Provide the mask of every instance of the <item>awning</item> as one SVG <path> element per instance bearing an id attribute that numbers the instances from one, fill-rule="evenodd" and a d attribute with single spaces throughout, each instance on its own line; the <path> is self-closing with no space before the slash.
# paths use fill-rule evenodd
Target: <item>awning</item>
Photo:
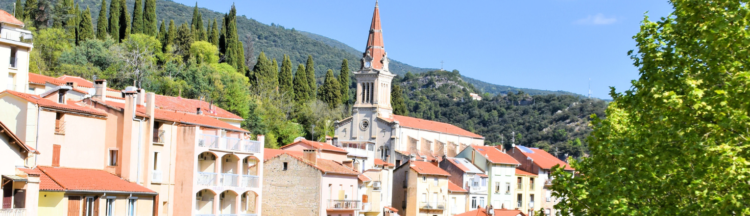
<path id="1" fill-rule="evenodd" d="M 10 181 L 19 182 L 28 182 L 28 179 L 20 176 L 14 175 L 2 175 L 3 178 L 6 178 L 12 180 Z"/>

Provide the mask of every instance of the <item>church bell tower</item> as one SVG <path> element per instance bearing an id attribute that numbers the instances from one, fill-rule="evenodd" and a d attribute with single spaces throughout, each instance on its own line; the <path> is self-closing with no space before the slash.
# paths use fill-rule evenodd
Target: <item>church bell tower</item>
<path id="1" fill-rule="evenodd" d="M 370 29 L 366 48 L 361 60 L 362 66 L 359 71 L 354 72 L 357 84 L 356 101 L 353 107 L 354 112 L 365 114 L 369 114 L 373 111 L 379 117 L 389 119 L 392 117 L 391 96 L 391 81 L 395 75 L 390 72 L 388 67 L 389 61 L 385 52 L 380 21 L 379 8 L 376 0 L 376 3 Z"/>

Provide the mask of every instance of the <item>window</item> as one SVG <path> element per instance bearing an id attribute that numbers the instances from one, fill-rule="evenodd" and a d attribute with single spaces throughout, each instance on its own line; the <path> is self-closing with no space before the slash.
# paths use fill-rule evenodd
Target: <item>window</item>
<path id="1" fill-rule="evenodd" d="M 85 209 L 84 215 L 87 216 L 94 216 L 94 211 L 95 201 L 94 197 L 87 197 L 85 201 L 85 205 L 84 209 Z"/>
<path id="2" fill-rule="evenodd" d="M 532 190 L 534 189 L 534 178 L 529 178 L 529 189 Z"/>
<path id="3" fill-rule="evenodd" d="M 529 201 L 529 208 L 533 208 L 534 206 L 534 195 L 530 195 L 529 198 L 530 196 Z"/>
<path id="4" fill-rule="evenodd" d="M 435 203 L 436 206 L 438 203 L 438 194 L 436 192 L 434 193 L 433 194 L 431 202 Z"/>
<path id="5" fill-rule="evenodd" d="M 477 207 L 477 197 L 471 197 L 471 209 L 476 209 Z"/>
<path id="6" fill-rule="evenodd" d="M 438 178 L 436 177 L 434 177 L 434 182 L 435 186 L 438 186 Z"/>
<path id="7" fill-rule="evenodd" d="M 422 200 L 425 202 L 427 202 L 427 194 L 426 193 L 422 193 Z"/>
<path id="8" fill-rule="evenodd" d="M 423 176 L 423 182 L 426 182 L 426 176 Z"/>
<path id="9" fill-rule="evenodd" d="M 481 180 L 483 188 L 484 187 L 488 186 L 487 185 L 487 178 L 482 178 Z"/>
<path id="10" fill-rule="evenodd" d="M 523 189 L 522 184 L 522 177 L 518 177 L 517 180 L 518 188 L 519 190 Z"/>
<path id="11" fill-rule="evenodd" d="M 283 171 L 287 171 L 288 167 L 288 162 L 283 162 Z"/>
<path id="12" fill-rule="evenodd" d="M 396 167 L 400 166 L 401 162 L 401 160 L 396 160 L 396 164 L 395 165 Z"/>
<path id="13" fill-rule="evenodd" d="M 522 194 L 518 194 L 517 197 L 517 206 L 518 208 L 522 208 L 523 198 L 522 199 Z"/>
<path id="14" fill-rule="evenodd" d="M 511 190 L 511 184 L 512 183 L 508 182 L 506 184 L 506 194 L 509 194 Z"/>
<path id="15" fill-rule="evenodd" d="M 106 204 L 105 209 L 106 207 L 105 216 L 114 216 L 115 201 L 115 197 L 107 197 L 106 200 Z"/>
<path id="16" fill-rule="evenodd" d="M 117 166 L 118 154 L 118 150 L 114 149 L 110 149 L 109 152 L 109 157 L 108 166 Z"/>
<path id="17" fill-rule="evenodd" d="M 35 88 L 34 87 L 30 87 L 29 86 L 28 91 L 27 93 L 32 94 L 34 94 L 35 90 Z"/>
<path id="18" fill-rule="evenodd" d="M 63 91 L 58 91 L 58 103 L 63 104 L 64 102 L 65 97 L 64 96 L 65 94 L 61 92 Z"/>
<path id="19" fill-rule="evenodd" d="M 156 170 L 154 171 L 158 170 L 158 166 L 159 152 L 154 152 L 154 159 L 153 166 L 153 170 Z"/>
<path id="20" fill-rule="evenodd" d="M 58 112 L 56 113 L 55 130 L 55 134 L 64 134 L 65 132 L 65 127 L 64 114 L 60 112 Z"/>
<path id="21" fill-rule="evenodd" d="M 549 190 L 544 191 L 546 192 L 546 201 L 549 202 L 551 201 L 551 191 Z"/>
<path id="22" fill-rule="evenodd" d="M 154 127 L 152 132 L 153 140 L 152 138 L 153 143 L 164 143 L 164 135 L 165 131 L 164 130 L 160 130 L 160 128 L 162 125 L 162 123 L 160 122 L 154 122 Z"/>
<path id="23" fill-rule="evenodd" d="M 485 198 L 483 197 L 481 197 L 479 198 L 480 202 L 479 200 L 479 205 L 480 207 L 484 207 L 486 206 L 485 203 Z"/>
<path id="24" fill-rule="evenodd" d="M 136 216 L 136 206 L 137 198 L 131 198 L 129 199 L 128 200 L 127 215 L 130 216 Z"/>

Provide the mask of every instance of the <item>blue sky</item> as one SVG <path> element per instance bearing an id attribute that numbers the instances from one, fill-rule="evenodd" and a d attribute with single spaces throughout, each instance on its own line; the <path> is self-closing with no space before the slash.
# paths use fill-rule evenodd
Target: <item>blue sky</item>
<path id="1" fill-rule="evenodd" d="M 639 30 L 639 25 L 647 11 L 652 21 L 667 15 L 673 10 L 666 0 L 564 0 L 528 1 L 495 0 L 489 1 L 405 0 L 381 0 L 380 6 L 385 45 L 389 57 L 418 67 L 439 68 L 442 60 L 446 70 L 458 69 L 464 75 L 492 83 L 527 88 L 568 91 L 585 95 L 588 91 L 588 80 L 591 79 L 592 96 L 609 99 L 609 86 L 614 86 L 619 93 L 631 87 L 630 81 L 638 78 L 638 72 L 626 52 L 636 47 L 632 38 Z M 274 23 L 287 27 L 314 33 L 338 40 L 360 50 L 364 48 L 375 1 L 355 0 L 334 0 L 314 1 L 306 0 L 260 1 L 235 1 L 239 14 L 267 24 Z M 233 0 L 198 0 L 199 6 L 222 12 L 228 12 Z M 193 6 L 195 0 L 173 0 Z"/>

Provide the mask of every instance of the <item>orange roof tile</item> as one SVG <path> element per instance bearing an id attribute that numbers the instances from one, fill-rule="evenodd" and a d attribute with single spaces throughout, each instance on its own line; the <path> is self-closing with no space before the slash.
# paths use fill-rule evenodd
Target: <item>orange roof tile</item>
<path id="1" fill-rule="evenodd" d="M 518 175 L 533 176 L 537 176 L 539 175 L 535 174 L 522 170 L 518 168 L 515 169 L 515 174 Z"/>
<path id="2" fill-rule="evenodd" d="M 32 73 L 28 73 L 28 78 L 30 83 L 39 84 L 43 85 L 47 83 L 47 82 L 59 85 L 63 84 L 63 83 L 55 78 L 39 74 Z"/>
<path id="3" fill-rule="evenodd" d="M 543 150 L 536 148 L 526 148 L 534 152 L 532 153 L 527 152 L 516 146 L 517 150 L 518 150 L 527 157 L 532 159 L 534 164 L 538 166 L 543 169 L 550 169 L 556 165 L 560 164 L 560 167 L 565 167 L 564 170 L 576 170 L 568 164 L 554 156 Z"/>
<path id="4" fill-rule="evenodd" d="M 299 141 L 280 147 L 280 149 L 284 149 L 294 145 L 301 144 L 303 144 L 311 147 L 315 149 L 318 149 L 323 151 L 327 151 L 343 153 L 347 154 L 348 152 L 345 150 L 332 145 L 327 143 L 320 142 L 307 140 L 305 139 L 300 139 Z"/>
<path id="5" fill-rule="evenodd" d="M 519 210 L 503 209 L 494 209 L 494 216 L 516 216 L 520 215 L 522 216 L 526 216 L 523 212 Z M 487 209 L 485 209 L 481 207 L 478 208 L 478 209 L 460 214 L 454 215 L 455 216 L 489 216 L 487 213 Z"/>
<path id="6" fill-rule="evenodd" d="M 359 180 L 359 181 L 364 182 L 370 182 L 371 180 L 370 178 L 363 174 L 361 174 L 358 176 Z"/>
<path id="7" fill-rule="evenodd" d="M 17 25 L 24 26 L 24 23 L 15 18 L 13 15 L 3 10 L 0 10 L 0 23 L 7 23 Z"/>
<path id="8" fill-rule="evenodd" d="M 42 172 L 66 191 L 80 191 L 103 192 L 128 192 L 133 193 L 156 194 L 154 191 L 134 183 L 129 182 L 107 172 L 102 170 L 69 168 L 61 168 L 40 166 L 38 167 Z"/>
<path id="9" fill-rule="evenodd" d="M 299 151 L 292 151 L 288 150 L 274 149 L 264 148 L 264 154 L 263 152 L 264 160 L 265 161 L 266 161 L 279 155 L 285 153 L 289 154 L 293 156 L 300 157 L 300 159 L 303 155 L 303 152 Z"/>
<path id="10" fill-rule="evenodd" d="M 288 155 L 317 169 L 325 173 L 330 173 L 346 175 L 354 175 L 356 176 L 360 175 L 359 173 L 353 170 L 353 169 L 333 160 L 322 159 L 318 158 L 316 163 L 314 164 L 302 158 L 301 154 L 293 153 L 295 151 L 284 151 L 279 154 L 273 157 L 268 157 L 264 156 L 265 161 L 271 160 L 282 155 Z M 270 152 L 266 149 L 263 154 Z"/>
<path id="11" fill-rule="evenodd" d="M 373 59 L 371 67 L 375 69 L 383 69 L 383 63 L 381 62 L 385 54 L 383 39 L 382 34 L 382 28 L 380 22 L 379 8 L 376 2 L 376 6 L 373 15 L 366 48 L 366 54 L 368 51 Z"/>
<path id="12" fill-rule="evenodd" d="M 200 107 L 203 112 L 203 115 L 217 117 L 221 118 L 236 119 L 241 120 L 242 117 L 225 110 L 215 105 L 211 106 L 209 102 L 192 99 L 160 95 L 155 95 L 155 107 L 161 109 L 166 110 L 170 110 L 180 112 L 191 113 L 193 114 L 197 112 L 197 108 Z M 210 106 L 213 109 L 209 109 Z"/>
<path id="13" fill-rule="evenodd" d="M 476 138 L 484 139 L 484 137 L 480 135 L 473 133 L 451 124 L 440 122 L 421 119 L 412 117 L 397 115 L 393 115 L 393 120 L 398 121 L 401 126 L 404 127 L 425 130 L 448 134 Z"/>
<path id="14" fill-rule="evenodd" d="M 374 161 L 374 164 L 377 166 L 389 167 L 393 167 L 396 165 L 389 163 L 388 163 L 384 161 L 381 159 L 376 158 Z"/>
<path id="15" fill-rule="evenodd" d="M 72 82 L 76 83 L 77 86 L 87 88 L 92 88 L 94 87 L 94 83 L 88 80 L 81 77 L 75 76 L 64 75 L 57 78 L 56 77 L 57 83 L 58 84 L 64 84 L 68 82 Z M 107 91 L 112 91 L 119 92 L 118 90 L 107 88 Z"/>
<path id="16" fill-rule="evenodd" d="M 475 149 L 479 153 L 483 156 L 485 157 L 493 163 L 500 164 L 517 164 L 515 165 L 521 164 L 511 156 L 507 154 L 502 152 L 496 148 L 492 146 L 472 146 L 474 145 L 470 146 Z"/>
<path id="17" fill-rule="evenodd" d="M 42 107 L 55 109 L 60 110 L 73 112 L 77 112 L 106 117 L 107 114 L 96 109 L 84 106 L 77 105 L 75 101 L 70 100 L 65 104 L 60 104 L 50 100 L 40 97 L 42 96 L 31 94 L 18 92 L 10 90 L 5 91 L 0 93 L 0 95 L 7 93 L 23 99 L 27 101 L 38 105 Z"/>
<path id="18" fill-rule="evenodd" d="M 43 191 L 62 191 L 65 189 L 63 188 L 48 176 L 39 170 L 39 166 L 38 168 L 32 169 L 20 168 L 18 169 L 28 174 L 35 174 L 40 175 L 40 180 L 39 189 Z"/>
<path id="19" fill-rule="evenodd" d="M 463 193 L 468 192 L 468 191 L 455 184 L 454 183 L 449 181 L 448 190 L 451 192 L 458 192 Z"/>
<path id="20" fill-rule="evenodd" d="M 450 174 L 444 170 L 440 168 L 429 162 L 419 161 L 409 161 L 409 166 L 418 173 L 424 175 L 433 175 L 450 176 Z"/>
<path id="21" fill-rule="evenodd" d="M 22 147 L 27 151 L 35 153 L 35 154 L 39 154 L 40 153 L 30 146 L 25 144 L 25 142 L 21 139 L 14 133 L 3 123 L 0 120 L 0 130 L 1 132 L 6 134 L 9 138 L 16 142 L 20 147 Z"/>
<path id="22" fill-rule="evenodd" d="M 235 126 L 230 124 L 211 117 L 199 115 L 183 113 L 172 111 L 158 109 L 154 109 L 154 118 L 157 119 L 165 120 L 183 123 L 188 124 L 193 124 L 203 126 L 218 128 L 235 131 L 246 132 L 250 132 L 246 130 Z"/>

